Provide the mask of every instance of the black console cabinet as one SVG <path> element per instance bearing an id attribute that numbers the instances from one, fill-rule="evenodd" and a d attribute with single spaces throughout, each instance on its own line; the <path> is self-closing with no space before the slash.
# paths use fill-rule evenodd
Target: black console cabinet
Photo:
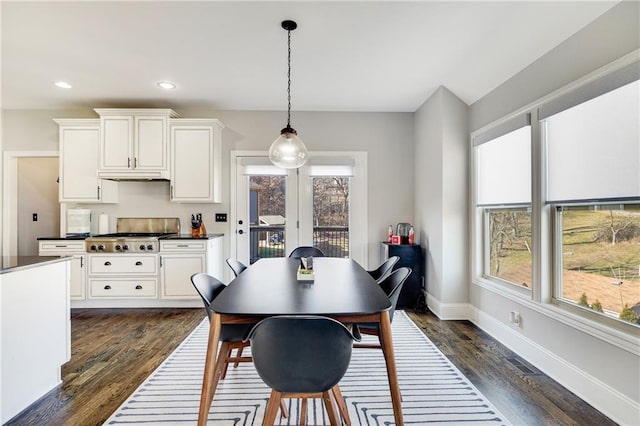
<path id="1" fill-rule="evenodd" d="M 423 264 L 422 247 L 418 244 L 405 244 L 397 245 L 381 242 L 382 262 L 392 256 L 399 256 L 400 260 L 395 266 L 394 270 L 405 266 L 411 268 L 412 272 L 405 282 L 399 297 L 397 308 L 415 308 L 418 304 L 422 291 Z"/>

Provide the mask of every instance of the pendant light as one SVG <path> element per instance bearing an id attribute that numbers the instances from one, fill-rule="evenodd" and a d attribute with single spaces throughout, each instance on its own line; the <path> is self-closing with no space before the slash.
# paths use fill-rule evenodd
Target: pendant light
<path id="1" fill-rule="evenodd" d="M 301 167 L 307 161 L 308 153 L 306 146 L 298 136 L 296 130 L 292 128 L 290 124 L 291 108 L 291 32 L 297 28 L 297 23 L 290 20 L 286 20 L 281 23 L 282 28 L 287 31 L 288 39 L 288 72 L 287 76 L 288 80 L 287 89 L 288 103 L 287 126 L 281 130 L 281 134 L 272 144 L 269 150 L 269 159 L 277 167 L 288 169 L 293 169 Z"/>

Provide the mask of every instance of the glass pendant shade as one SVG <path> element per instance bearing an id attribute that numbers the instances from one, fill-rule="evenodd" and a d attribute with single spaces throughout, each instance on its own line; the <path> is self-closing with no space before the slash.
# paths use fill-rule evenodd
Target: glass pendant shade
<path id="1" fill-rule="evenodd" d="M 280 135 L 272 144 L 269 150 L 269 159 L 275 166 L 286 169 L 292 169 L 301 167 L 307 161 L 308 153 L 306 146 L 298 136 L 294 129 L 287 127 L 281 131 Z"/>

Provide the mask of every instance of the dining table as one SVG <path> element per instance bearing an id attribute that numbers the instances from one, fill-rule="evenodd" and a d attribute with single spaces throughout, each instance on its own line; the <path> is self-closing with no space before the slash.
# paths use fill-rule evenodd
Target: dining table
<path id="1" fill-rule="evenodd" d="M 277 315 L 319 315 L 333 318 L 347 325 L 357 323 L 378 323 L 380 327 L 380 340 L 385 360 L 395 422 L 397 426 L 403 425 L 401 398 L 397 374 L 389 312 L 391 304 L 387 296 L 365 269 L 354 260 L 345 258 L 313 257 L 313 281 L 298 279 L 299 258 L 266 258 L 258 260 L 235 278 L 210 304 L 211 317 L 198 419 L 198 426 L 205 426 L 216 388 L 224 368 L 224 362 L 217 362 L 220 333 L 222 324 L 247 324 L 256 323 L 264 318 Z"/>

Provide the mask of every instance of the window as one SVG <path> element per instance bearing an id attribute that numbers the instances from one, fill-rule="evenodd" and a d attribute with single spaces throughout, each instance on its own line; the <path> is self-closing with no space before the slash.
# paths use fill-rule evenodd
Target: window
<path id="1" fill-rule="evenodd" d="M 591 204 L 578 206 L 556 206 L 557 215 L 559 276 L 557 277 L 556 298 L 562 301 L 612 318 L 619 319 L 636 325 L 640 324 L 640 237 L 640 204 Z"/>
<path id="2" fill-rule="evenodd" d="M 554 294 L 557 302 L 570 304 L 640 326 L 640 196 L 640 82 L 636 80 L 581 103 L 544 118 L 541 124 L 547 147 L 547 200 L 555 214 L 556 230 L 554 235 L 555 261 L 559 266 L 554 277 Z"/>
<path id="3" fill-rule="evenodd" d="M 484 217 L 483 226 L 484 243 L 482 272 L 484 276 L 493 278 L 525 288 L 530 288 L 532 273 L 531 237 L 531 132 L 530 119 L 528 115 L 508 122 L 496 130 L 474 138 L 475 147 L 477 190 L 477 207 Z"/>
<path id="4" fill-rule="evenodd" d="M 640 330 L 640 61 L 628 57 L 571 85 L 571 89 L 524 108 L 521 112 L 472 134 L 473 152 L 473 261 L 474 282 L 485 287 L 516 289 L 517 297 L 529 297 L 533 305 L 554 315 L 559 308 L 609 327 L 625 331 L 637 337 Z"/>

